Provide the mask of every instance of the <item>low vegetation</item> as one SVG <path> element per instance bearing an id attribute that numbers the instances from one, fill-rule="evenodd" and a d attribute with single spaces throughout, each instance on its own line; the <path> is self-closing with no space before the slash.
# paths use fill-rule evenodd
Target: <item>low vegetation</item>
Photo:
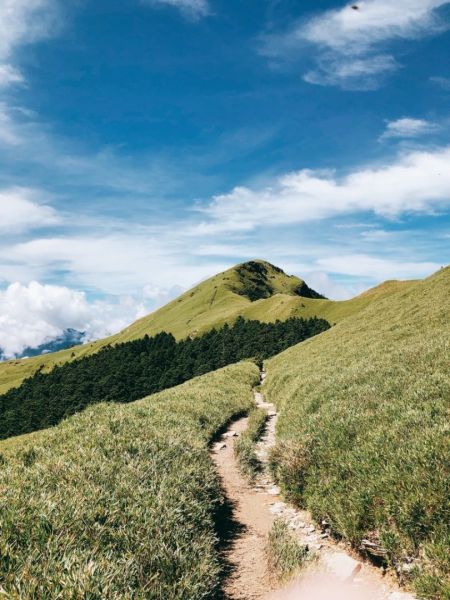
<path id="1" fill-rule="evenodd" d="M 280 581 L 286 581 L 298 572 L 303 567 L 308 556 L 308 551 L 306 546 L 301 546 L 286 522 L 281 518 L 276 518 L 269 533 L 267 552 L 270 570 L 276 577 Z"/>
<path id="2" fill-rule="evenodd" d="M 26 599 L 125 599 L 194 600 L 213 597 L 220 580 L 214 517 L 222 499 L 216 475 L 208 454 L 208 442 L 231 417 L 249 410 L 253 403 L 252 386 L 259 380 L 258 368 L 250 363 L 241 363 L 195 379 L 183 385 L 128 405 L 108 404 L 97 405 L 26 441 L 2 454 L 0 473 L 0 591 L 6 597 Z"/>
<path id="3" fill-rule="evenodd" d="M 290 349 L 266 363 L 268 375 L 264 390 L 271 402 L 276 403 L 281 413 L 277 426 L 278 442 L 271 459 L 276 477 L 287 495 L 298 504 L 311 510 L 316 519 L 328 521 L 335 535 L 345 538 L 357 549 L 375 550 L 390 565 L 396 569 L 403 581 L 413 583 L 420 597 L 436 599 L 450 598 L 450 478 L 449 446 L 450 354 L 450 268 L 445 268 L 426 280 L 417 283 L 371 305 L 358 315 L 349 318 L 318 337 Z"/>
<path id="4" fill-rule="evenodd" d="M 177 342 L 171 334 L 162 333 L 151 338 L 147 336 L 142 339 L 106 348 L 94 355 L 57 367 L 48 374 L 39 372 L 27 380 L 18 388 L 12 389 L 0 398 L 0 439 L 22 434 L 53 426 L 62 419 L 98 402 L 129 402 L 182 383 L 194 377 L 242 360 L 252 358 L 261 361 L 300 341 L 327 329 L 329 325 L 326 321 L 318 319 L 290 319 L 284 322 L 265 324 L 240 318 L 231 328 L 227 325 L 218 330 L 213 330 L 202 336 Z"/>
<path id="5" fill-rule="evenodd" d="M 241 470 L 248 478 L 253 479 L 260 470 L 261 465 L 256 453 L 256 444 L 263 433 L 266 425 L 267 415 L 265 410 L 257 408 L 253 408 L 249 413 L 247 429 L 241 435 L 237 440 L 234 447 L 236 456 L 238 459 Z"/>

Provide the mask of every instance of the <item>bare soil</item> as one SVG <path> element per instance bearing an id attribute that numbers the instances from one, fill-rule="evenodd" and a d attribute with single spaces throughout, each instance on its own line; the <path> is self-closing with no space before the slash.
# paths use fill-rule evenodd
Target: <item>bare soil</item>
<path id="1" fill-rule="evenodd" d="M 266 540 L 274 518 L 270 511 L 271 497 L 265 494 L 256 492 L 254 487 L 250 485 L 240 472 L 234 453 L 234 445 L 236 437 L 222 438 L 215 446 L 212 452 L 213 458 L 221 478 L 223 489 L 232 509 L 235 534 L 231 542 L 223 551 L 223 559 L 229 566 L 229 575 L 226 580 L 223 591 L 225 598 L 232 600 L 255 600 L 264 598 L 272 588 L 271 578 L 267 568 L 266 553 Z M 247 428 L 247 418 L 242 418 L 232 424 L 228 432 L 234 431 L 239 434 Z"/>

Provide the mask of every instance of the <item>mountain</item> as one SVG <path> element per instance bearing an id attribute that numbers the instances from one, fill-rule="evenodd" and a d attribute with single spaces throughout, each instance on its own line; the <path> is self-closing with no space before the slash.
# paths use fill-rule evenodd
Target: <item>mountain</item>
<path id="1" fill-rule="evenodd" d="M 390 281 L 349 301 L 334 301 L 326 299 L 312 289 L 302 280 L 297 277 L 288 275 L 279 268 L 265 261 L 253 260 L 235 266 L 204 281 L 161 308 L 138 320 L 117 334 L 101 340 L 46 355 L 23 360 L 14 360 L 0 364 L 0 394 L 20 384 L 23 379 L 31 375 L 42 366 L 44 373 L 59 364 L 94 353 L 109 344 L 114 344 L 141 338 L 146 334 L 151 335 L 164 331 L 171 333 L 178 339 L 198 335 L 224 323 L 232 323 L 239 317 L 267 322 L 295 317 L 321 317 L 333 324 L 361 310 L 374 301 L 410 286 L 412 282 Z"/>
<path id="2" fill-rule="evenodd" d="M 45 354 L 52 353 L 69 348 L 81 344 L 85 333 L 69 328 L 68 328 L 59 336 L 49 341 L 34 348 L 29 347 L 25 348 L 21 354 L 16 356 L 16 359 L 20 359 L 39 356 Z M 0 358 L 1 356 L 1 348 L 0 350 Z"/>
<path id="3" fill-rule="evenodd" d="M 335 537 L 390 569 L 385 583 L 396 570 L 400 584 L 416 591 L 418 599 L 441 600 L 449 598 L 448 407 L 450 395 L 449 349 L 450 333 L 450 267 L 426 279 L 413 282 L 387 282 L 347 302 L 338 303 L 299 295 L 299 282 L 269 265 L 255 260 L 213 277 L 153 314 L 127 328 L 128 335 L 141 335 L 144 328 L 171 326 L 194 338 L 180 343 L 200 347 L 215 333 L 199 338 L 198 333 L 220 319 L 233 319 L 235 314 L 256 311 L 266 319 L 277 319 L 268 307 L 294 306 L 301 310 L 321 310 L 333 314 L 337 325 L 265 361 L 267 375 L 262 390 L 266 399 L 277 405 L 276 445 L 270 451 L 270 467 L 287 500 L 311 512 L 319 533 L 321 526 L 330 534 L 326 546 Z M 7 490 L 5 526 L 0 530 L 0 544 L 7 550 L 0 569 L 8 593 L 32 598 L 42 594 L 42 580 L 49 588 L 49 599 L 69 590 L 75 597 L 87 591 L 100 598 L 106 586 L 118 597 L 140 592 L 170 598 L 213 597 L 219 583 L 221 564 L 216 537 L 223 519 L 220 482 L 208 455 L 211 440 L 230 418 L 248 411 L 253 404 L 252 387 L 259 383 L 259 370 L 254 364 L 241 362 L 128 405 L 101 402 L 46 430 L 0 442 L 0 486 Z M 97 361 L 113 349 L 79 362 L 90 364 L 96 381 L 109 376 Z M 52 387 L 42 409 L 51 411 L 49 399 L 58 395 Z M 133 365 L 135 358 L 120 357 L 118 365 Z M 23 416 L 35 420 L 37 403 Z M 259 326 L 253 339 L 266 340 Z M 235 327 L 254 327 L 252 323 L 238 321 Z M 61 371 L 76 370 L 79 363 L 65 366 Z M 139 346 L 150 341 L 146 339 L 123 346 Z M 78 375 L 73 382 L 90 383 Z M 216 340 L 209 348 L 222 348 Z M 157 351 L 165 350 L 157 340 Z M 241 349 L 240 340 L 231 345 Z"/>

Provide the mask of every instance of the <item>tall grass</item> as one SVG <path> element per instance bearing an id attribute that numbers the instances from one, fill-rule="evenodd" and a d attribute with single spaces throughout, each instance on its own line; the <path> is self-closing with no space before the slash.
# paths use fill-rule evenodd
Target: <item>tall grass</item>
<path id="1" fill-rule="evenodd" d="M 286 581 L 299 571 L 304 566 L 308 556 L 307 546 L 301 545 L 286 522 L 281 518 L 276 518 L 269 533 L 267 549 L 267 554 L 271 572 L 273 573 L 280 582 Z"/>
<path id="2" fill-rule="evenodd" d="M 237 440 L 235 444 L 235 453 L 238 460 L 241 471 L 252 481 L 261 469 L 261 464 L 256 453 L 256 445 L 264 431 L 267 419 L 267 414 L 265 410 L 258 408 L 253 408 L 249 414 L 247 429 L 241 435 Z"/>
<path id="3" fill-rule="evenodd" d="M 220 567 L 217 556 L 214 516 L 221 501 L 221 494 L 215 472 L 208 455 L 208 441 L 234 415 L 248 410 L 253 403 L 252 387 L 258 380 L 258 368 L 251 363 L 241 363 L 198 378 L 180 386 L 129 405 L 97 405 L 26 441 L 4 453 L 0 467 L 0 588 L 9 598 L 55 598 L 193 600 L 211 597 L 219 583 Z"/>
<path id="4" fill-rule="evenodd" d="M 295 502 L 311 510 L 316 519 L 327 519 L 336 534 L 348 540 L 358 549 L 366 538 L 385 550 L 388 563 L 397 568 L 404 581 L 411 578 L 420 597 L 438 599 L 450 597 L 450 464 L 449 460 L 450 342 L 450 269 L 446 268 L 432 277 L 388 298 L 375 303 L 358 315 L 349 318 L 318 337 L 290 349 L 268 361 L 265 393 L 281 410 L 277 431 L 279 440 L 271 459 L 275 473 L 285 491 Z M 401 565 L 412 559 L 415 566 L 408 577 Z"/>

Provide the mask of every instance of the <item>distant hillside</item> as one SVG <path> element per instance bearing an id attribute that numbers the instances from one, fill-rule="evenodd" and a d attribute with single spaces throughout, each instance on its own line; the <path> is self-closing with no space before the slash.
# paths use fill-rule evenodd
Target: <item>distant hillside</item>
<path id="1" fill-rule="evenodd" d="M 16 388 L 11 389 L 0 397 L 0 439 L 27 433 L 55 425 L 68 416 L 81 411 L 89 405 L 105 402 L 116 402 L 127 403 L 182 383 L 192 378 L 245 359 L 260 362 L 303 340 L 320 333 L 330 327 L 326 320 L 313 318 L 309 319 L 293 318 L 282 322 L 264 323 L 239 318 L 232 326 L 226 325 L 199 336 L 178 341 L 171 334 L 163 333 L 103 348 L 97 353 L 57 366 L 49 373 L 43 374 L 39 371 Z"/>
<path id="2" fill-rule="evenodd" d="M 63 332 L 63 334 L 49 341 L 34 348 L 30 347 L 25 348 L 20 354 L 15 357 L 18 359 L 33 357 L 55 352 L 73 347 L 82 343 L 84 333 L 70 328 Z M 0 347 L 0 361 L 2 358 L 2 351 Z"/>
<path id="3" fill-rule="evenodd" d="M 47 355 L 20 361 L 16 360 L 0 364 L 0 394 L 18 385 L 42 366 L 46 372 L 56 365 L 86 355 L 93 354 L 106 345 L 142 338 L 146 333 L 151 336 L 163 331 L 171 333 L 178 339 L 197 335 L 227 322 L 232 323 L 240 316 L 249 319 L 271 322 L 296 317 L 319 317 L 335 323 L 362 309 L 375 300 L 410 286 L 414 282 L 389 282 L 351 300 L 338 302 L 325 299 L 297 277 L 287 275 L 279 268 L 265 261 L 255 260 L 235 266 L 206 280 L 160 309 L 137 321 L 116 335 L 91 343 Z"/>
<path id="4" fill-rule="evenodd" d="M 373 295 L 377 301 L 321 335 L 291 348 L 267 362 L 266 393 L 281 411 L 277 429 L 278 445 L 272 457 L 273 467 L 284 490 L 295 501 L 311 510 L 318 522 L 327 521 L 335 534 L 349 541 L 358 549 L 383 548 L 386 562 L 397 569 L 402 579 L 412 578 L 420 597 L 436 600 L 450 597 L 450 566 L 448 543 L 450 539 L 449 436 L 450 379 L 450 266 L 429 278 L 411 285 L 399 286 L 388 298 L 384 297 L 385 284 L 360 297 L 359 301 Z"/>

